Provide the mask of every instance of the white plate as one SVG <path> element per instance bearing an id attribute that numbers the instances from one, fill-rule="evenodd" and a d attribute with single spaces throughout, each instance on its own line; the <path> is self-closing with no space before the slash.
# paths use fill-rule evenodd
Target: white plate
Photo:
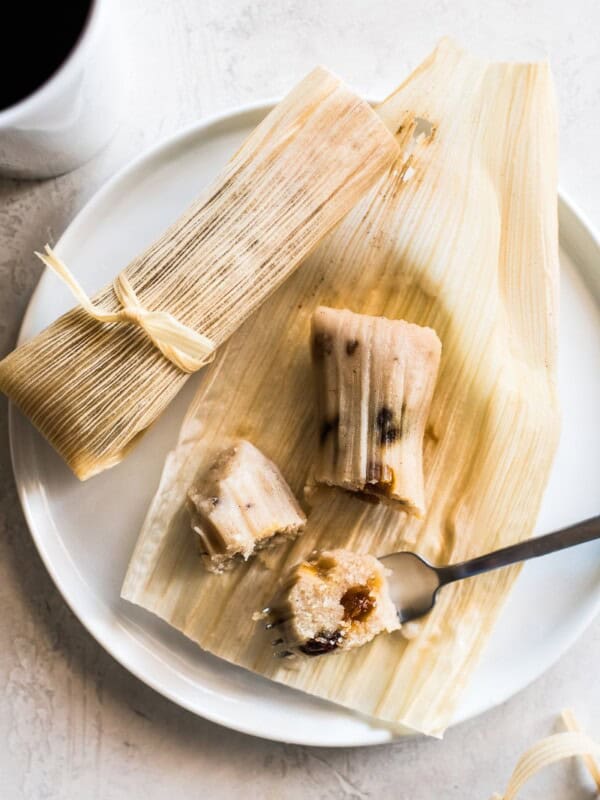
<path id="1" fill-rule="evenodd" d="M 182 416 L 200 376 L 195 376 L 126 462 L 84 484 L 77 482 L 62 461 L 21 415 L 12 410 L 10 426 L 13 463 L 23 509 L 41 557 L 68 604 L 97 641 L 133 674 L 181 706 L 231 728 L 277 740 L 314 745 L 365 745 L 393 740 L 395 733 L 334 705 L 281 686 L 226 663 L 206 653 L 158 619 L 118 598 L 121 582 L 146 509 L 157 484 L 166 453 L 175 440 Z M 200 124 L 157 147 L 113 178 L 71 223 L 57 249 L 90 293 L 99 288 L 175 219 L 219 169 L 270 107 L 262 104 Z M 563 199 L 560 210 L 563 257 L 560 380 L 564 418 L 562 442 L 538 526 L 540 533 L 597 513 L 600 484 L 600 298 L 600 246 L 576 212 Z M 546 670 L 587 626 L 600 607 L 600 542 L 527 564 L 504 611 L 484 657 L 459 707 L 456 722 L 475 715 L 506 699 Z M 33 296 L 22 326 L 21 340 L 29 338 L 74 304 L 70 295 L 55 277 L 45 272 Z"/>

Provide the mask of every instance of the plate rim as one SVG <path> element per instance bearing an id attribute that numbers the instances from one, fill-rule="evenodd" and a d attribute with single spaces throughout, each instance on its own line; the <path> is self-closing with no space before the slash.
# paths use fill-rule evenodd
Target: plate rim
<path id="1" fill-rule="evenodd" d="M 20 503 L 30 535 L 43 564 L 62 598 L 80 623 L 106 653 L 137 679 L 165 698 L 195 715 L 235 731 L 267 740 L 309 746 L 327 747 L 370 746 L 395 742 L 408 738 L 423 738 L 419 733 L 411 736 L 389 734 L 387 738 L 337 741 L 313 739 L 309 741 L 301 735 L 282 736 L 269 734 L 258 726 L 210 709 L 200 711 L 198 707 L 139 667 L 132 658 L 114 648 L 100 625 L 85 615 L 63 585 L 37 525 L 18 465 L 15 406 L 9 401 L 8 412 L 9 446 L 13 475 Z M 266 115 L 281 98 L 268 98 L 229 108 L 207 116 L 180 129 L 173 134 L 163 137 L 121 167 L 98 188 L 69 222 L 55 244 L 55 249 L 59 251 L 85 217 L 92 214 L 116 185 L 131 175 L 146 162 L 166 150 L 180 146 L 188 137 L 204 133 L 213 126 L 228 122 L 233 123 L 241 117 L 263 111 Z M 600 252 L 600 236 L 586 214 L 567 192 L 559 187 L 557 209 L 559 219 L 563 214 L 568 214 L 569 224 L 579 228 L 576 238 L 583 236 L 588 237 L 588 246 Z M 555 655 L 528 681 L 509 697 L 516 696 L 548 671 L 568 651 L 600 613 L 600 593 L 589 611 L 572 629 Z M 20 324 L 15 347 L 22 343 L 25 331 L 28 327 L 41 289 L 43 276 L 48 272 L 44 268 L 30 297 Z M 476 710 L 452 723 L 453 727 L 490 710 L 508 699 L 504 698 L 481 710 Z M 591 277 L 594 283 L 600 280 L 600 270 Z M 582 264 L 577 265 L 580 272 Z"/>

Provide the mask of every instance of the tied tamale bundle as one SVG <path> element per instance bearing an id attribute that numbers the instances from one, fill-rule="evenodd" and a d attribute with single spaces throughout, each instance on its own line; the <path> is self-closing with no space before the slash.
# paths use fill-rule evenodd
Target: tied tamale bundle
<path id="1" fill-rule="evenodd" d="M 557 277 L 556 121 L 552 81 L 548 64 L 490 63 L 475 59 L 446 40 L 377 110 L 409 159 L 399 158 L 373 191 L 348 215 L 307 261 L 234 336 L 235 348 L 217 357 L 188 412 L 177 448 L 171 453 L 131 561 L 121 595 L 160 616 L 210 652 L 273 679 L 388 722 L 438 736 L 452 720 L 463 688 L 469 680 L 519 568 L 510 568 L 447 587 L 408 641 L 400 632 L 379 636 L 366 646 L 331 657 L 296 659 L 292 665 L 273 657 L 269 633 L 250 621 L 251 612 L 269 604 L 278 589 L 279 578 L 316 550 L 346 549 L 378 556 L 408 548 L 439 564 L 459 561 L 531 536 L 558 440 L 559 418 L 556 388 Z M 304 533 L 294 542 L 220 576 L 209 575 L 200 564 L 184 508 L 187 489 L 199 469 L 231 437 L 243 434 L 277 464 L 296 496 L 300 496 L 315 456 L 319 436 L 309 347 L 311 316 L 320 305 L 411 322 L 434 329 L 442 342 L 442 357 L 424 441 L 425 513 L 421 520 L 383 504 L 370 506 L 343 492 L 312 507 Z"/>
<path id="2" fill-rule="evenodd" d="M 210 356 L 212 350 L 226 340 L 372 186 L 397 156 L 396 142 L 374 111 L 325 69 L 316 68 L 258 126 L 215 181 L 180 219 L 120 274 L 114 284 L 103 288 L 90 304 L 66 268 L 51 252 L 43 259 L 63 276 L 84 307 L 70 311 L 39 335 L 0 362 L 0 388 L 28 416 L 82 480 L 118 463 L 141 435 L 156 419 L 203 359 L 187 360 L 178 349 L 182 335 Z"/>

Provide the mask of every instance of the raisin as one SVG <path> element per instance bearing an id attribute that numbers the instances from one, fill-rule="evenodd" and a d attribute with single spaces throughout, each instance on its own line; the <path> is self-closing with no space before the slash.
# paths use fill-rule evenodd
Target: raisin
<path id="1" fill-rule="evenodd" d="M 392 410 L 385 406 L 383 406 L 378 413 L 376 418 L 376 422 L 378 427 L 382 427 L 388 425 L 393 421 L 394 415 Z"/>
<path id="2" fill-rule="evenodd" d="M 321 445 L 324 444 L 329 434 L 337 430 L 339 426 L 339 415 L 337 415 L 331 420 L 326 420 L 322 423 L 319 435 L 319 440 Z"/>
<path id="3" fill-rule="evenodd" d="M 376 600 L 371 594 L 368 585 L 358 585 L 352 587 L 345 592 L 340 601 L 344 609 L 344 620 L 349 620 L 353 622 L 357 622 L 364 621 L 376 606 Z"/>
<path id="4" fill-rule="evenodd" d="M 375 422 L 378 432 L 378 436 L 380 445 L 392 443 L 401 435 L 401 429 L 394 424 L 394 412 L 384 405 L 377 414 Z"/>
<path id="5" fill-rule="evenodd" d="M 343 638 L 342 632 L 338 631 L 330 632 L 322 631 L 313 638 L 305 642 L 299 649 L 305 654 L 311 656 L 315 656 L 328 653 L 338 648 Z"/>
<path id="6" fill-rule="evenodd" d="M 336 565 L 335 559 L 320 554 L 316 560 L 312 559 L 306 563 L 315 574 L 321 578 L 326 578 L 328 574 Z"/>
<path id="7" fill-rule="evenodd" d="M 321 360 L 326 355 L 330 355 L 333 350 L 333 338 L 331 334 L 324 332 L 318 332 L 313 335 L 312 344 L 312 355 L 315 360 Z"/>

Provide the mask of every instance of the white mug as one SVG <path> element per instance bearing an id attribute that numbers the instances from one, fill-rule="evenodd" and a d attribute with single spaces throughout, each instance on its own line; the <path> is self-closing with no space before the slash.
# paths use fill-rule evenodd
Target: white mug
<path id="1" fill-rule="evenodd" d="M 118 33 L 114 18 L 116 10 L 112 0 L 92 0 L 86 24 L 78 40 L 64 62 L 50 78 L 30 95 L 0 112 L 0 175 L 15 178 L 43 178 L 63 174 L 86 162 L 106 144 L 116 129 L 120 113 L 119 69 L 116 39 Z"/>

